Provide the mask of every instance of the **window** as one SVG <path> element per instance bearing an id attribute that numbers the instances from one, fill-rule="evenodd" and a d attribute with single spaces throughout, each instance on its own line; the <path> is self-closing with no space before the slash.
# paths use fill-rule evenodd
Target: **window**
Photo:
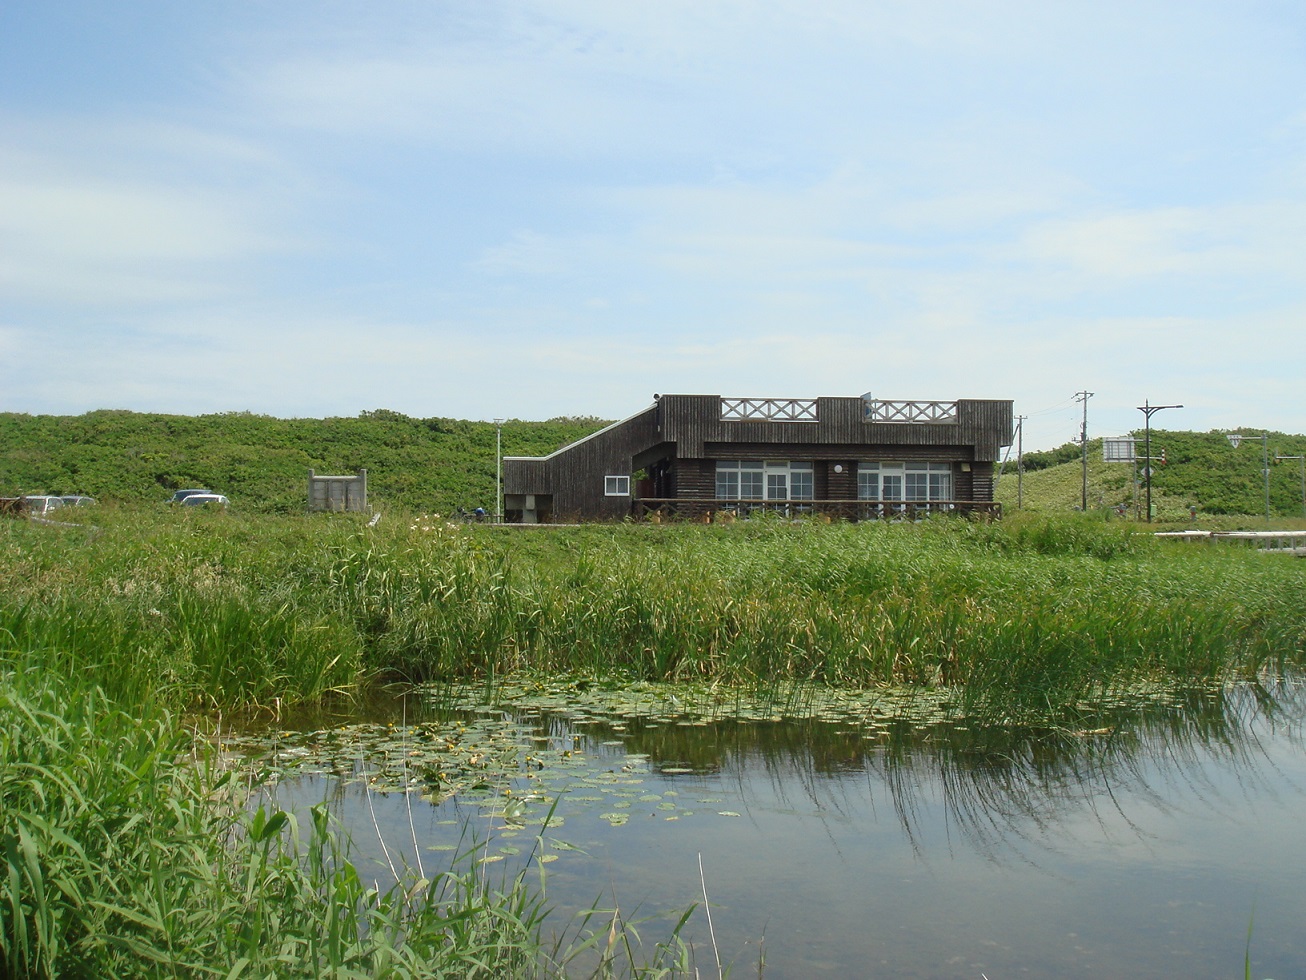
<path id="1" fill-rule="evenodd" d="M 790 476 L 789 497 L 794 500 L 809 500 L 814 499 L 814 469 L 811 463 L 794 462 L 789 464 Z"/>
<path id="2" fill-rule="evenodd" d="M 761 461 L 717 461 L 716 466 L 716 498 L 726 500 L 797 500 L 814 498 L 814 468 L 811 462 Z"/>
<path id="3" fill-rule="evenodd" d="M 903 484 L 903 476 L 901 464 L 894 465 L 882 466 L 881 479 L 881 499 L 885 500 L 898 501 L 904 499 Z"/>
<path id="4" fill-rule="evenodd" d="M 788 475 L 787 468 L 773 468 L 769 467 L 766 475 L 767 479 L 767 487 L 766 500 L 788 500 Z"/>
<path id="5" fill-rule="evenodd" d="M 926 464 L 907 464 L 905 478 L 905 499 L 913 501 L 923 501 L 928 499 L 928 488 L 929 482 Z"/>
<path id="6" fill-rule="evenodd" d="M 914 502 L 951 500 L 953 495 L 952 464 L 944 462 L 860 462 L 858 466 L 858 500 L 910 501 Z"/>
<path id="7" fill-rule="evenodd" d="M 742 461 L 719 461 L 716 465 L 716 499 L 763 499 L 763 482 L 764 468 L 762 462 Z"/>
<path id="8" fill-rule="evenodd" d="M 605 477 L 605 496 L 630 496 L 630 477 L 627 475 L 609 475 Z"/>
<path id="9" fill-rule="evenodd" d="M 953 499 L 952 478 L 952 469 L 951 464 L 935 464 L 930 464 L 929 483 L 929 496 L 931 500 L 949 500 Z"/>
<path id="10" fill-rule="evenodd" d="M 735 462 L 718 462 L 716 466 L 716 483 L 715 498 L 720 499 L 739 499 L 739 464 Z"/>
<path id="11" fill-rule="evenodd" d="M 878 463 L 872 462 L 858 463 L 857 477 L 858 481 L 858 500 L 880 500 L 880 468 Z"/>

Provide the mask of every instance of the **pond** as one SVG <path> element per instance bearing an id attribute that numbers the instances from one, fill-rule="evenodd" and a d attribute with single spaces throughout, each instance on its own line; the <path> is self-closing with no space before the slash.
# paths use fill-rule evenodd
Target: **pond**
<path id="1" fill-rule="evenodd" d="M 472 845 L 487 874 L 511 873 L 525 861 L 545 862 L 548 899 L 560 928 L 578 908 L 619 906 L 627 919 L 656 918 L 639 929 L 647 940 L 669 931 L 678 912 L 700 902 L 688 924 L 701 976 L 715 976 L 717 955 L 740 976 L 756 976 L 763 957 L 765 977 L 1226 977 L 1243 974 L 1247 952 L 1253 977 L 1306 977 L 1306 832 L 1306 690 L 1299 678 L 1273 684 L 1184 692 L 1137 692 L 1098 706 L 1081 727 L 1039 731 L 967 721 L 945 696 L 908 692 L 812 692 L 748 699 L 708 689 L 520 681 L 481 691 L 418 692 L 368 709 L 365 720 L 323 714 L 280 721 L 277 731 L 230 734 L 226 746 L 260 761 L 277 805 L 299 811 L 324 800 L 353 835 L 358 861 L 381 879 L 400 863 L 438 870 Z"/>

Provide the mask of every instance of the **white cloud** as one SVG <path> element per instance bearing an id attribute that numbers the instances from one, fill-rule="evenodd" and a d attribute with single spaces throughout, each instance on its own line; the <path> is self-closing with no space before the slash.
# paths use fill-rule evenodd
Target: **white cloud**
<path id="1" fill-rule="evenodd" d="M 104 303 L 155 302 L 208 297 L 222 290 L 211 278 L 212 262 L 240 259 L 270 248 L 271 241 L 248 225 L 223 202 L 203 195 L 157 188 L 106 185 L 95 181 L 8 180 L 0 183 L 0 263 L 7 272 L 0 280 L 11 299 Z"/>
<path id="2" fill-rule="evenodd" d="M 1117 429 L 1144 398 L 1226 404 L 1241 380 L 1247 413 L 1298 419 L 1291 364 L 1301 360 L 1303 198 L 1300 95 L 1306 74 L 1290 43 L 1300 15 L 1206 5 L 897 2 L 620 4 L 583 0 L 515 4 L 397 2 L 382 9 L 288 3 L 253 14 L 238 8 L 222 33 L 189 37 L 193 75 L 156 74 L 147 52 L 122 90 L 111 72 L 97 75 L 104 97 L 75 74 L 32 74 L 33 99 L 8 92 L 0 109 L 0 289 L 10 305 L 0 343 L 39 351 L 2 381 L 11 406 L 108 405 L 193 411 L 247 408 L 279 414 L 345 414 L 380 406 L 414 414 L 625 415 L 656 389 L 788 395 L 877 389 L 905 397 L 1010 396 L 1030 412 L 1059 404 L 1048 432 L 1077 421 L 1062 405 L 1073 390 L 1099 390 L 1091 408 Z M 1263 356 L 1217 353 L 1222 343 L 1257 349 Z"/>
<path id="3" fill-rule="evenodd" d="M 189 127 L 126 121 L 115 125 L 72 117 L 35 123 L 9 116 L 8 144 L 0 148 L 0 289 L 12 301 L 116 306 L 207 299 L 241 289 L 230 276 L 231 267 L 293 247 L 304 247 L 283 230 L 273 230 L 273 220 L 286 212 L 286 197 L 278 191 L 288 177 L 274 156 L 251 143 Z"/>

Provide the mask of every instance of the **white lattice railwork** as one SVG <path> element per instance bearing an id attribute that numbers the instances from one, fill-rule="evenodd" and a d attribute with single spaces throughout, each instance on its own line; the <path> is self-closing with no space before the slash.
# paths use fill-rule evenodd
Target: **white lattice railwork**
<path id="1" fill-rule="evenodd" d="M 721 397 L 721 420 L 726 421 L 744 421 L 748 420 L 769 421 L 793 421 L 818 422 L 817 403 L 815 399 L 737 398 Z"/>
<path id="2" fill-rule="evenodd" d="M 908 401 L 866 400 L 866 422 L 928 423 L 956 423 L 958 415 L 957 403 L 940 401 Z"/>

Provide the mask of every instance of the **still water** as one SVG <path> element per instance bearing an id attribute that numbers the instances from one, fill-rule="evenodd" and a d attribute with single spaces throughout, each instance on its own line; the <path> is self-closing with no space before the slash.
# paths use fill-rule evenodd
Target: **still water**
<path id="1" fill-rule="evenodd" d="M 670 693 L 639 704 L 580 707 L 565 693 L 531 703 L 483 698 L 457 712 L 412 695 L 357 729 L 320 716 L 283 727 L 268 758 L 286 769 L 272 792 L 278 805 L 299 810 L 324 800 L 353 834 L 358 861 L 384 880 L 388 861 L 438 870 L 473 839 L 488 874 L 510 873 L 524 861 L 547 855 L 548 899 L 560 928 L 575 908 L 618 905 L 627 918 L 666 915 L 639 929 L 647 941 L 669 931 L 677 912 L 708 897 L 717 951 L 701 906 L 688 924 L 701 976 L 716 976 L 716 954 L 740 977 L 757 976 L 760 958 L 767 978 L 1242 977 L 1249 940 L 1252 977 L 1306 978 L 1306 693 L 1297 679 L 1272 686 L 1174 695 L 1101 709 L 1082 729 L 1029 731 L 969 723 L 913 705 L 816 707 L 799 721 L 774 706 L 693 711 Z"/>

